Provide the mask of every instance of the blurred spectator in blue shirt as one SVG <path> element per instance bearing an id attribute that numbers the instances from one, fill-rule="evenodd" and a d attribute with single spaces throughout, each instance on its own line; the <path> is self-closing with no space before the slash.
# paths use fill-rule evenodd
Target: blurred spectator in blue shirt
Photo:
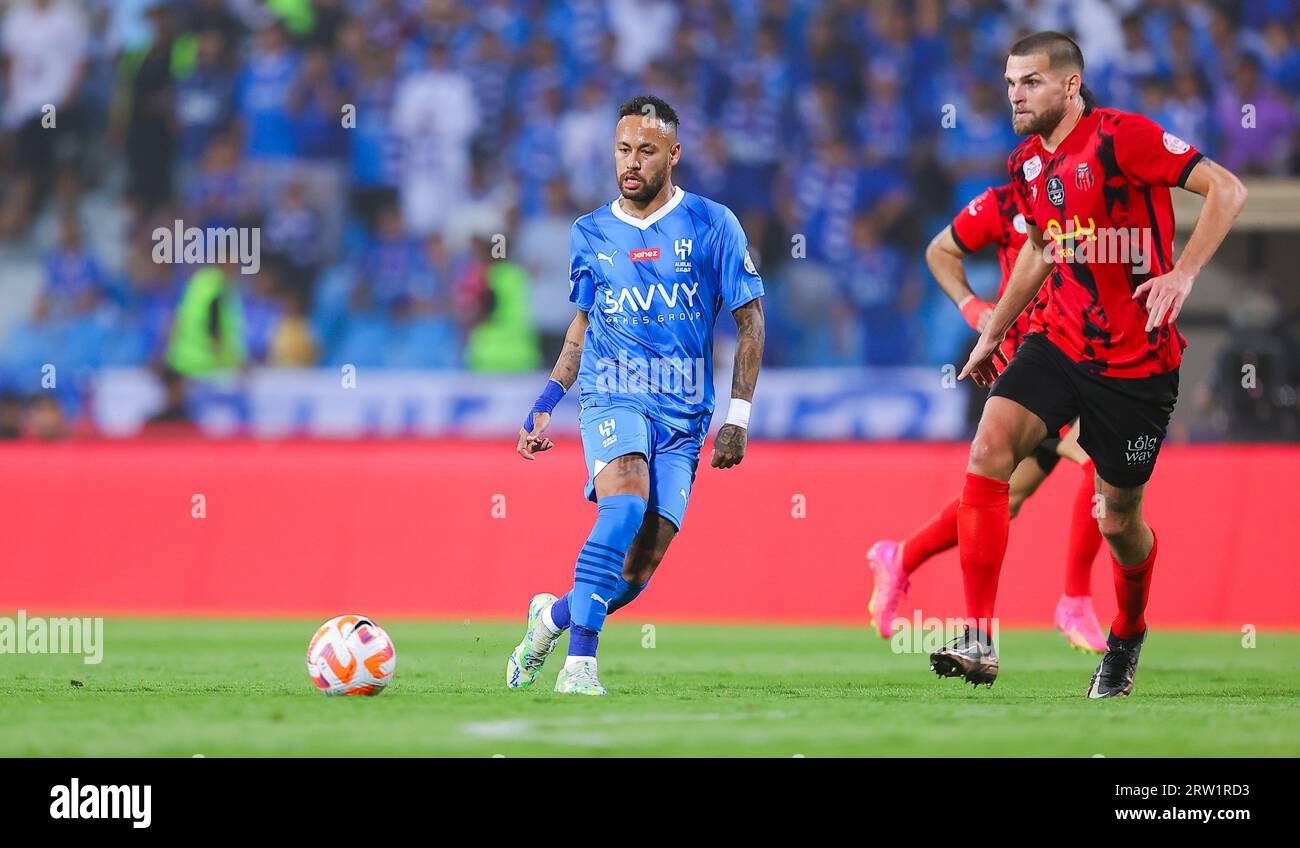
<path id="1" fill-rule="evenodd" d="M 35 320 L 54 320 L 83 315 L 93 311 L 103 302 L 106 288 L 105 277 L 98 261 L 85 244 L 80 220 L 76 212 L 65 212 L 61 218 L 57 245 L 46 255 L 44 288 L 38 301 L 35 316 Z"/>
<path id="2" fill-rule="evenodd" d="M 945 166 L 954 180 L 954 195 L 957 199 L 974 197 L 990 186 L 1000 184 L 1006 180 L 1006 161 L 1009 153 L 1020 141 L 1011 128 L 1005 95 L 1001 86 L 985 81 L 978 81 L 967 90 L 965 100 L 957 104 L 955 127 L 943 129 L 940 134 L 939 151 Z"/>
<path id="3" fill-rule="evenodd" d="M 888 65 L 874 62 L 869 67 L 866 83 L 867 95 L 856 121 L 857 138 L 860 145 L 869 149 L 875 159 L 899 166 L 904 162 L 915 141 L 909 106 L 902 95 L 896 71 Z M 938 118 L 936 113 L 930 117 L 937 122 Z"/>
<path id="4" fill-rule="evenodd" d="M 256 33 L 244 70 L 238 81 L 237 93 L 239 113 L 245 129 L 245 155 L 251 159 L 290 157 L 296 152 L 290 109 L 290 96 L 299 71 L 300 61 L 298 54 L 292 48 L 282 25 L 274 24 Z"/>
<path id="5" fill-rule="evenodd" d="M 1300 91 L 1300 46 L 1293 37 L 1300 37 L 1300 25 L 1296 25 L 1293 32 L 1288 29 L 1288 24 L 1281 21 L 1273 21 L 1257 36 L 1248 41 L 1248 48 L 1259 61 L 1264 75 L 1275 85 L 1285 91 Z"/>
<path id="6" fill-rule="evenodd" d="M 226 66 L 226 46 L 220 30 L 212 29 L 198 33 L 196 40 L 197 53 L 195 67 L 177 83 L 175 116 L 178 127 L 178 150 L 183 182 L 191 178 L 199 160 L 215 137 L 229 126 L 234 111 L 234 76 Z"/>
<path id="7" fill-rule="evenodd" d="M 1192 69 L 1183 69 L 1177 73 L 1165 99 L 1162 110 L 1168 121 L 1164 126 L 1170 132 L 1187 141 L 1208 156 L 1217 155 L 1216 139 L 1212 126 L 1212 113 L 1205 96 L 1201 81 Z"/>
<path id="8" fill-rule="evenodd" d="M 340 74 L 331 66 L 329 53 L 318 47 L 307 53 L 287 98 L 287 109 L 290 119 L 294 149 L 299 158 L 342 160 L 346 154 L 347 136 L 342 124 L 342 107 L 347 99 Z"/>
<path id="9" fill-rule="evenodd" d="M 897 249 L 884 242 L 872 215 L 860 214 L 854 221 L 851 256 L 844 270 L 842 281 L 843 295 L 858 317 L 861 349 L 860 363 L 872 365 L 891 365 L 906 364 L 911 358 L 908 315 L 917 308 L 917 283 L 904 273 L 903 259 Z"/>
<path id="10" fill-rule="evenodd" d="M 356 268 L 352 299 L 354 308 L 364 312 L 377 310 L 391 315 L 404 315 L 424 284 L 420 276 L 426 273 L 426 261 L 419 241 L 404 232 L 400 213 L 396 207 L 389 205 L 380 212 L 375 235 L 360 257 Z"/>
<path id="11" fill-rule="evenodd" d="M 1284 100 L 1272 85 L 1261 77 L 1258 62 L 1254 57 L 1247 56 L 1240 62 L 1229 83 L 1222 86 L 1216 101 L 1215 109 L 1220 133 L 1219 160 L 1225 167 L 1237 174 L 1279 175 L 1285 173 L 1294 150 L 1296 121 L 1293 104 Z"/>
<path id="12" fill-rule="evenodd" d="M 240 168 L 238 136 L 232 132 L 212 140 L 203 158 L 200 170 L 190 183 L 184 197 L 185 224 L 203 228 L 236 226 L 250 219 L 252 212 L 253 190 L 248 184 L 249 180 Z"/>

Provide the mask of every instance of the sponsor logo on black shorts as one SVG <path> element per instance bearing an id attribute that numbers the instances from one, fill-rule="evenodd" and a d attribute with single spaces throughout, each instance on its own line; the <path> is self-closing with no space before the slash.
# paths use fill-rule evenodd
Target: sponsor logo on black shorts
<path id="1" fill-rule="evenodd" d="M 1147 435 L 1128 440 L 1126 446 L 1125 456 L 1128 465 L 1146 465 L 1153 462 L 1159 445 L 1159 437 L 1152 435 Z"/>

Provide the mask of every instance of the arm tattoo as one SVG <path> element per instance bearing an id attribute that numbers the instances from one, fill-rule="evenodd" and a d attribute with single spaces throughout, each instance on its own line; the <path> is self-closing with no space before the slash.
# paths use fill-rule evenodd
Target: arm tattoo
<path id="1" fill-rule="evenodd" d="M 558 358 L 550 378 L 561 383 L 566 389 L 571 387 L 577 376 L 581 362 L 582 350 L 582 344 L 566 337 L 564 347 Z"/>
<path id="2" fill-rule="evenodd" d="M 566 334 L 563 348 L 551 373 L 550 377 L 558 382 L 568 390 L 576 380 L 580 368 L 586 329 L 586 321 L 580 326 L 576 317 Z"/>
<path id="3" fill-rule="evenodd" d="M 735 354 L 731 396 L 752 401 L 760 368 L 765 341 L 765 321 L 761 298 L 757 298 L 733 311 L 737 326 L 737 346 Z"/>

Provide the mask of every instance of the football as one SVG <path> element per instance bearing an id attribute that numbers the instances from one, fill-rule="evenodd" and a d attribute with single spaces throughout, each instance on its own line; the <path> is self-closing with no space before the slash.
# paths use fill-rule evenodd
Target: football
<path id="1" fill-rule="evenodd" d="M 396 664 L 395 648 L 389 635 L 371 619 L 357 615 L 343 615 L 328 620 L 317 629 L 309 644 L 307 655 L 307 671 L 314 685 L 327 695 L 376 695 L 383 691 L 394 675 Z"/>

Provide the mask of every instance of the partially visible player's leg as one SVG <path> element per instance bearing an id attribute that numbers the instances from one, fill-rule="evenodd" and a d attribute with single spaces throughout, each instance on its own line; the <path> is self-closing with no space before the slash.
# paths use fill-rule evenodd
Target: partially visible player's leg
<path id="1" fill-rule="evenodd" d="M 695 479 L 695 470 L 699 463 L 699 439 L 657 424 L 650 424 L 654 458 L 650 463 L 650 497 L 645 516 L 623 562 L 623 569 L 615 580 L 614 596 L 606 615 L 610 615 L 636 599 L 646 587 L 680 527 Z M 569 627 L 572 592 L 548 606 L 541 618 L 554 631 Z"/>
<path id="2" fill-rule="evenodd" d="M 640 530 L 630 546 L 625 559 L 623 570 L 617 580 L 613 598 L 607 611 L 607 616 L 632 602 L 646 587 L 678 531 L 676 525 L 659 513 L 647 510 Z M 567 629 L 571 624 L 570 610 L 571 592 L 555 600 L 543 613 L 542 619 L 553 632 Z"/>
<path id="3" fill-rule="evenodd" d="M 610 606 L 620 591 L 619 585 L 628 551 L 644 520 L 649 493 L 649 471 L 646 457 L 638 452 L 617 457 L 606 464 L 595 476 L 594 485 L 598 511 L 597 520 L 576 561 L 574 586 L 569 596 L 570 636 L 566 663 L 557 680 L 556 691 L 579 694 L 605 694 L 596 677 L 596 653 L 600 634 Z"/>
<path id="4" fill-rule="evenodd" d="M 1104 510 L 1099 521 L 1100 530 L 1111 550 L 1117 612 L 1112 623 L 1103 660 L 1091 679 L 1088 692 L 1089 698 L 1122 697 L 1131 693 L 1139 654 L 1147 632 L 1145 613 L 1158 546 L 1155 534 L 1143 518 L 1141 508 L 1144 486 L 1116 487 L 1097 477 L 1104 500 Z"/>
<path id="5" fill-rule="evenodd" d="M 1034 450 L 1032 455 L 1022 460 L 1016 467 L 1009 480 L 1008 505 L 1010 518 L 1016 518 L 1025 501 L 1038 490 L 1054 468 L 1054 463 L 1045 463 L 1042 444 Z"/>
<path id="6" fill-rule="evenodd" d="M 1068 432 L 1060 441 L 1057 450 L 1060 455 L 1078 464 L 1082 471 L 1074 497 L 1071 510 L 1071 520 L 1067 550 L 1064 595 L 1070 597 L 1091 597 L 1090 581 L 1092 565 L 1103 541 L 1097 524 L 1095 466 L 1079 442 L 1080 423 L 1075 421 Z"/>
<path id="7" fill-rule="evenodd" d="M 1104 500 L 1104 511 L 1099 521 L 1100 531 L 1111 549 L 1118 611 L 1111 627 L 1111 632 L 1122 639 L 1130 639 L 1142 634 L 1146 628 L 1144 615 L 1157 545 L 1155 534 L 1142 515 L 1144 486 L 1125 488 L 1115 487 L 1100 479 L 1100 487 Z"/>
<path id="8" fill-rule="evenodd" d="M 1126 569 L 1138 568 L 1146 561 L 1155 544 L 1155 534 L 1142 516 L 1142 507 L 1145 485 L 1122 487 L 1112 485 L 1098 477 L 1099 488 L 1104 500 L 1104 507 L 1098 522 L 1100 533 L 1107 543 L 1117 564 Z"/>
<path id="9" fill-rule="evenodd" d="M 1064 592 L 1068 597 L 1091 597 L 1091 570 L 1102 541 L 1097 519 L 1098 515 L 1096 496 L 1096 473 L 1094 464 L 1090 460 L 1082 465 L 1078 483 L 1071 507 L 1071 519 L 1067 550 Z"/>
<path id="10" fill-rule="evenodd" d="M 645 588 L 665 555 L 678 530 L 677 526 L 661 514 L 654 511 L 647 511 L 640 531 L 629 548 L 615 596 L 607 610 L 610 615 L 635 600 Z"/>
<path id="11" fill-rule="evenodd" d="M 619 591 L 609 609 L 610 613 L 631 603 L 646 587 L 681 527 L 696 475 L 703 438 L 661 424 L 651 423 L 653 461 L 649 464 L 649 499 L 643 524 L 628 552 L 619 582 Z"/>
<path id="12" fill-rule="evenodd" d="M 973 443 L 958 514 L 959 547 L 968 623 L 963 634 L 955 642 L 930 654 L 931 669 L 942 677 L 963 677 L 968 683 L 992 685 L 998 674 L 998 660 L 992 640 L 993 616 L 998 578 L 1007 543 L 1010 519 L 1009 480 L 1019 464 L 1047 434 L 1043 421 L 1018 402 L 993 395 L 986 405 Z"/>
<path id="13" fill-rule="evenodd" d="M 1057 629 L 1066 636 L 1072 646 L 1080 650 L 1100 653 L 1105 651 L 1105 637 L 1093 607 L 1090 584 L 1092 567 L 1102 541 L 1094 508 L 1096 488 L 1094 464 L 1078 442 L 1079 424 L 1077 420 L 1056 447 L 1058 455 L 1079 464 L 1082 472 L 1072 503 L 1066 557 L 1065 586 L 1054 613 L 1054 623 Z"/>
<path id="14" fill-rule="evenodd" d="M 1141 514 L 1145 487 L 1153 471 L 1177 397 L 1178 375 L 1176 371 L 1142 378 L 1112 379 L 1090 376 L 1079 384 L 1084 397 L 1080 426 L 1080 443 L 1096 463 L 1098 490 L 1103 497 L 1099 528 L 1111 551 L 1117 610 L 1107 641 L 1106 653 L 1089 683 L 1089 698 L 1123 697 L 1131 693 L 1140 651 L 1147 634 L 1145 613 L 1158 546 L 1156 535 Z"/>
<path id="15" fill-rule="evenodd" d="M 994 396 L 989 399 L 972 443 L 965 484 L 957 514 L 960 552 L 968 618 L 987 634 L 993 615 L 998 576 L 1006 548 L 1010 518 L 1009 480 L 1017 466 L 1045 437 L 1047 430 L 1041 418 L 1017 401 L 1006 397 Z"/>
<path id="16" fill-rule="evenodd" d="M 873 589 L 868 605 L 873 627 L 882 638 L 890 638 L 898 609 L 910 585 L 910 575 L 932 557 L 956 546 L 958 542 L 957 513 L 961 500 L 960 496 L 954 498 L 937 514 L 902 542 L 879 540 L 868 549 L 867 558 L 873 573 Z M 1045 480 L 1050 468 L 1044 469 L 1037 450 L 1034 456 L 1024 459 L 1016 469 L 1010 480 L 1009 503 L 1011 517 L 1015 517 L 1023 503 Z"/>
<path id="17" fill-rule="evenodd" d="M 1007 544 L 1010 519 L 1009 480 L 1019 464 L 1046 438 L 1074 418 L 1078 409 L 1078 395 L 1059 359 L 1065 357 L 1040 336 L 1028 336 L 993 386 L 971 446 L 966 478 L 958 511 L 958 541 L 968 622 L 965 632 L 950 645 L 931 654 L 931 669 L 941 676 L 961 676 L 969 682 L 991 684 L 997 675 L 998 663 L 992 637 L 998 579 Z"/>
<path id="18" fill-rule="evenodd" d="M 587 498 L 597 502 L 597 520 L 575 563 L 573 590 L 558 600 L 548 595 L 535 596 L 529 606 L 528 631 L 507 662 L 507 685 L 517 689 L 531 684 L 565 628 L 570 628 L 569 656 L 556 684 L 557 691 L 596 695 L 605 694 L 596 677 L 596 651 L 607 608 L 619 591 L 627 551 L 643 523 L 651 482 L 646 458 L 653 455 L 649 421 L 641 411 L 628 405 L 584 408 L 579 420 L 589 477 L 586 489 Z"/>
<path id="19" fill-rule="evenodd" d="M 901 542 L 889 539 L 876 540 L 869 548 L 866 555 L 873 577 L 872 592 L 867 606 L 872 626 L 881 638 L 890 638 L 899 606 L 910 587 L 910 574 L 934 556 L 957 545 L 956 513 L 960 498 L 953 498 L 942 510 Z"/>

